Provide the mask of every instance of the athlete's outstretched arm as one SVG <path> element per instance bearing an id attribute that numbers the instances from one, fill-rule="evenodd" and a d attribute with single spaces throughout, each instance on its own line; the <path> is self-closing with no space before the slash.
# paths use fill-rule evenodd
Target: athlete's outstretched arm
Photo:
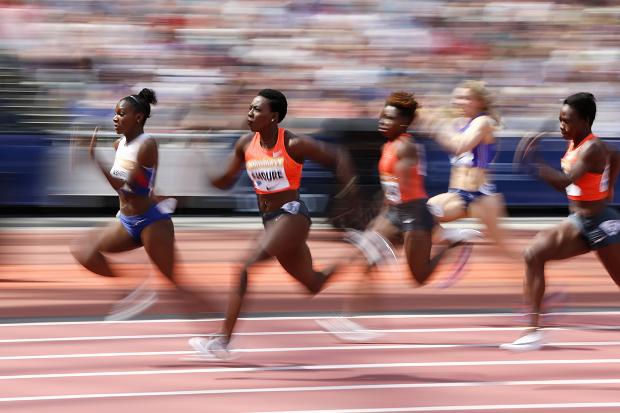
<path id="1" fill-rule="evenodd" d="M 450 153 L 457 156 L 471 150 L 479 144 L 486 135 L 493 132 L 493 127 L 490 119 L 486 116 L 481 116 L 472 120 L 470 126 L 463 132 L 456 132 L 452 130 L 452 126 L 445 123 L 440 124 L 431 135 L 440 146 Z"/>
<path id="2" fill-rule="evenodd" d="M 136 181 L 136 174 L 141 173 L 141 167 L 151 168 L 157 166 L 158 156 L 157 143 L 152 139 L 148 139 L 140 148 L 137 159 L 137 167 L 130 171 L 129 176 L 125 179 L 120 178 L 113 176 L 110 172 L 110 167 L 106 166 L 98 157 L 95 150 L 97 141 L 97 135 L 98 127 L 96 127 L 93 133 L 89 149 L 89 156 L 98 167 L 115 191 L 119 191 L 125 184 L 130 184 Z M 113 144 L 116 151 L 118 148 L 119 140 L 116 140 Z"/>
<path id="3" fill-rule="evenodd" d="M 96 153 L 97 138 L 98 126 L 94 129 L 89 148 L 89 156 L 90 158 L 100 170 L 114 190 L 117 191 L 127 182 L 124 179 L 113 176 L 110 172 L 110 168 L 103 164 L 103 162 L 99 158 Z M 118 148 L 118 140 L 113 143 L 115 150 Z"/>
<path id="4" fill-rule="evenodd" d="M 239 138 L 236 143 L 233 152 L 228 158 L 224 167 L 223 168 L 217 165 L 217 169 L 222 172 L 218 173 L 209 173 L 209 179 L 212 185 L 220 189 L 227 189 L 233 186 L 237 179 L 238 179 L 239 173 L 242 169 L 245 162 L 245 149 L 251 140 L 252 136 L 251 134 L 246 134 Z"/>
<path id="5" fill-rule="evenodd" d="M 609 164 L 610 162 L 609 171 L 609 196 L 608 201 L 613 203 L 614 197 L 614 190 L 617 179 L 620 172 L 620 152 L 613 146 L 607 143 L 603 142 L 608 150 L 609 156 Z"/>
<path id="6" fill-rule="evenodd" d="M 397 175 L 402 181 L 402 185 L 406 187 L 410 185 L 408 181 L 410 177 L 409 171 L 418 164 L 418 151 L 416 145 L 410 142 L 399 142 L 399 146 L 397 147 L 396 154 L 398 159 L 395 165 L 395 170 Z"/>
<path id="7" fill-rule="evenodd" d="M 338 181 L 344 186 L 340 193 L 347 192 L 343 196 L 348 194 L 355 189 L 355 184 L 357 179 L 353 164 L 347 152 L 338 146 L 329 144 L 307 137 L 301 137 L 290 134 L 289 146 L 290 154 L 296 161 L 302 163 L 305 159 L 309 159 L 335 171 Z"/>
<path id="8" fill-rule="evenodd" d="M 126 182 L 130 185 L 134 184 L 136 182 L 142 182 L 143 185 L 146 184 L 146 177 L 141 177 L 138 181 L 138 174 L 143 174 L 143 168 L 157 168 L 158 162 L 158 149 L 157 142 L 152 138 L 148 138 L 142 145 L 139 150 L 137 157 L 137 167 L 130 172 Z"/>
<path id="9" fill-rule="evenodd" d="M 89 157 L 95 164 L 100 170 L 112 187 L 117 191 L 124 185 L 125 181 L 119 178 L 112 176 L 109 171 L 110 168 L 107 168 L 99 158 L 96 153 L 97 135 L 98 129 L 98 125 L 94 130 L 91 139 L 89 147 Z M 118 146 L 118 141 L 115 141 L 114 144 L 115 150 Z"/>

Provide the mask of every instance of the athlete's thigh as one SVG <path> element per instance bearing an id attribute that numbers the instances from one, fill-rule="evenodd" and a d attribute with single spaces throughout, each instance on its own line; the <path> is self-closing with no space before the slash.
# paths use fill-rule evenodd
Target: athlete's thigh
<path id="1" fill-rule="evenodd" d="M 174 227 L 171 219 L 163 219 L 151 223 L 142 231 L 141 238 L 146 252 L 151 260 L 164 275 L 169 276 L 172 274 L 174 263 L 175 248 L 174 247 Z"/>
<path id="2" fill-rule="evenodd" d="M 376 232 L 391 242 L 396 243 L 400 240 L 401 231 L 387 218 L 383 215 L 379 215 L 374 218 L 368 226 L 367 230 Z"/>
<path id="3" fill-rule="evenodd" d="M 489 236 L 497 241 L 497 238 L 503 238 L 503 231 L 500 227 L 500 221 L 504 216 L 506 211 L 502 194 L 493 194 L 491 195 L 484 195 L 474 200 L 470 205 L 468 209 L 468 215 L 481 221 L 486 227 L 489 232 Z"/>
<path id="4" fill-rule="evenodd" d="M 505 203 L 503 195 L 496 192 L 495 194 L 480 196 L 471 203 L 468 209 L 468 215 L 484 220 L 485 219 L 497 219 L 505 214 Z"/>
<path id="5" fill-rule="evenodd" d="M 526 254 L 532 254 L 545 260 L 561 260 L 587 253 L 591 250 L 582 235 L 578 227 L 568 219 L 564 219 L 560 224 L 550 229 L 539 232 L 534 239 Z"/>
<path id="6" fill-rule="evenodd" d="M 432 245 L 432 236 L 431 232 L 424 230 L 413 230 L 405 233 L 404 238 L 404 250 L 409 267 L 413 270 L 417 268 L 425 267 L 429 261 Z"/>
<path id="7" fill-rule="evenodd" d="M 303 285 L 308 286 L 312 285 L 316 280 L 316 276 L 312 264 L 312 260 L 311 253 L 306 243 L 305 242 L 293 250 L 289 250 L 286 254 L 277 255 L 277 259 L 287 273 L 291 275 L 303 284 Z"/>
<path id="8" fill-rule="evenodd" d="M 447 193 L 439 194 L 429 199 L 428 203 L 430 211 L 435 217 L 438 222 L 450 222 L 467 216 L 467 212 L 465 203 L 459 195 L 455 193 L 451 193 Z"/>
<path id="9" fill-rule="evenodd" d="M 119 221 L 115 221 L 102 229 L 97 229 L 93 230 L 86 236 L 85 245 L 92 244 L 92 250 L 96 251 L 114 253 L 128 251 L 140 247 L 140 243 L 136 241 L 122 225 Z"/>
<path id="10" fill-rule="evenodd" d="M 305 244 L 309 233 L 310 223 L 308 219 L 303 215 L 284 214 L 280 216 L 274 221 L 267 224 L 264 234 L 259 240 L 259 248 L 271 256 L 279 257 L 284 254 L 297 250 L 300 246 Z"/>

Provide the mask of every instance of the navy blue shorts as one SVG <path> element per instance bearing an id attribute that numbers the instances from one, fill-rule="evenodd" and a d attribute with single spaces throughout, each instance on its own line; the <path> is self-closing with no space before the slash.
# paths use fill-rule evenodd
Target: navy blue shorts
<path id="1" fill-rule="evenodd" d="M 261 213 L 261 217 L 264 225 L 268 222 L 274 220 L 283 215 L 302 215 L 306 217 L 311 225 L 311 220 L 309 211 L 307 207 L 303 201 L 298 200 L 288 202 L 281 206 L 278 210 L 264 213 Z"/>
<path id="2" fill-rule="evenodd" d="M 580 231 L 588 246 L 593 250 L 599 249 L 616 243 L 620 242 L 620 213 L 611 207 L 607 206 L 603 211 L 597 215 L 592 217 L 585 217 L 575 213 L 568 216 L 568 218 Z"/>
<path id="3" fill-rule="evenodd" d="M 484 184 L 479 191 L 468 191 L 460 189 L 453 188 L 449 188 L 448 192 L 457 194 L 463 202 L 466 209 L 474 201 L 479 198 L 488 195 L 492 195 L 496 193 L 495 185 L 491 184 Z"/>
<path id="4" fill-rule="evenodd" d="M 401 232 L 407 232 L 417 230 L 431 231 L 435 224 L 434 217 L 429 210 L 426 199 L 420 199 L 406 202 L 400 204 L 390 205 L 383 215 L 388 220 Z"/>
<path id="5" fill-rule="evenodd" d="M 123 226 L 136 241 L 141 244 L 141 233 L 150 224 L 159 220 L 170 219 L 171 215 L 172 214 L 161 212 L 157 205 L 152 205 L 144 214 L 138 215 L 127 216 L 120 213 L 118 215 L 120 221 Z"/>

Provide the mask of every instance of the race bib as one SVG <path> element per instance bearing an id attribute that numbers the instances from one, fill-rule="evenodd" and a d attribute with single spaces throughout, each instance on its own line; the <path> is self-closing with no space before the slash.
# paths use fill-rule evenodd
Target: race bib
<path id="1" fill-rule="evenodd" d="M 395 177 L 391 177 L 385 176 L 381 176 L 381 183 L 383 190 L 385 196 L 388 201 L 395 203 L 401 203 L 401 194 L 399 184 Z"/>
<path id="2" fill-rule="evenodd" d="M 252 160 L 246 163 L 246 169 L 249 176 L 253 183 L 256 190 L 267 192 L 277 191 L 289 188 L 290 184 L 286 176 L 284 168 L 284 158 L 280 157 L 279 158 Z"/>
<path id="3" fill-rule="evenodd" d="M 574 184 L 569 184 L 565 189 L 567 195 L 572 196 L 580 196 L 582 193 L 581 188 L 578 186 Z"/>

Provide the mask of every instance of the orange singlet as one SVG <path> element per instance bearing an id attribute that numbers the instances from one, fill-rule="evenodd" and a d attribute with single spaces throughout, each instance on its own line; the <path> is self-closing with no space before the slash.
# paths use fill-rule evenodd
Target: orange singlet
<path id="1" fill-rule="evenodd" d="M 300 185 L 303 165 L 297 162 L 287 153 L 284 141 L 285 129 L 279 128 L 276 144 L 270 149 L 263 148 L 260 143 L 260 135 L 257 131 L 245 152 L 245 164 L 248 175 L 252 181 L 256 194 L 266 194 L 298 189 Z"/>
<path id="2" fill-rule="evenodd" d="M 379 171 L 381 183 L 386 199 L 393 204 L 398 204 L 414 200 L 425 199 L 428 197 L 424 185 L 424 152 L 420 145 L 417 145 L 418 149 L 418 161 L 417 165 L 410 168 L 406 177 L 398 176 L 395 168 L 398 157 L 396 151 L 396 145 L 399 140 L 411 140 L 411 135 L 407 134 L 403 134 L 393 141 L 389 141 L 384 145 L 379 163 Z"/>
<path id="3" fill-rule="evenodd" d="M 609 163 L 608 161 L 603 172 L 599 174 L 587 172 L 575 182 L 566 187 L 566 191 L 568 198 L 572 200 L 589 201 L 601 200 L 607 197 L 609 192 L 608 183 L 609 185 Z M 581 150 L 586 142 L 591 140 L 598 139 L 595 135 L 591 133 L 580 144 L 575 147 L 573 142 L 571 141 L 567 150 L 561 161 L 561 165 L 562 169 L 565 173 L 569 173 L 574 164 L 577 162 Z"/>

